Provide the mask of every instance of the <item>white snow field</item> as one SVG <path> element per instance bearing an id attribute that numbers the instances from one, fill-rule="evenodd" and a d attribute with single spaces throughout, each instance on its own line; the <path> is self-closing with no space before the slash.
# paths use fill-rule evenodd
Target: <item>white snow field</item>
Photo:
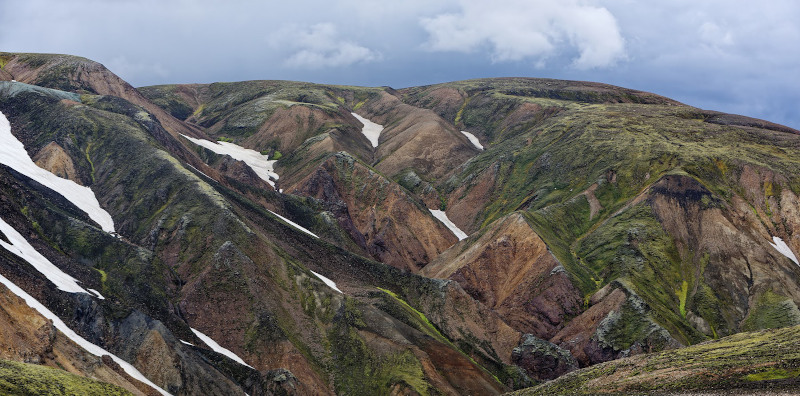
<path id="1" fill-rule="evenodd" d="M 344 293 L 337 287 L 335 282 L 334 282 L 330 279 L 320 274 L 313 271 L 311 271 L 313 274 L 321 280 L 328 286 L 338 292 L 342 294 Z"/>
<path id="2" fill-rule="evenodd" d="M 214 142 L 207 140 L 194 138 L 184 135 L 180 135 L 198 145 L 208 149 L 220 155 L 228 155 L 237 160 L 245 162 L 259 177 L 267 182 L 274 188 L 275 186 L 275 180 L 279 180 L 279 175 L 274 172 L 274 163 L 278 160 L 269 160 L 267 155 L 263 155 L 257 151 L 239 146 L 233 143 L 220 141 Z"/>
<path id="3" fill-rule="evenodd" d="M 49 280 L 60 290 L 72 293 L 90 293 L 79 285 L 76 279 L 62 271 L 32 247 L 28 241 L 18 232 L 0 217 L 0 230 L 8 239 L 10 244 L 0 240 L 0 246 L 31 264 L 34 268 L 45 276 Z"/>
<path id="4" fill-rule="evenodd" d="M 466 239 L 469 236 L 461 230 L 453 223 L 449 219 L 444 211 L 440 210 L 429 209 L 433 216 L 437 218 L 440 221 L 460 240 Z"/>
<path id="5" fill-rule="evenodd" d="M 284 221 L 295 228 L 316 238 L 319 239 L 319 237 L 318 236 L 307 229 L 278 214 L 270 210 L 267 210 L 271 213 Z"/>
<path id="6" fill-rule="evenodd" d="M 362 134 L 364 134 L 371 143 L 374 148 L 378 147 L 379 142 L 379 138 L 381 133 L 384 128 L 382 125 L 375 123 L 352 112 L 351 114 L 364 125 L 362 129 Z"/>
<path id="7" fill-rule="evenodd" d="M 779 237 L 773 236 L 774 243 L 769 244 L 774 248 L 780 253 L 786 257 L 790 259 L 796 264 L 800 265 L 800 263 L 788 245 Z"/>
<path id="8" fill-rule="evenodd" d="M 484 148 L 481 144 L 478 138 L 474 135 L 470 133 L 465 131 L 461 131 L 462 135 L 463 133 L 473 145 L 480 150 L 484 150 Z"/>
<path id="9" fill-rule="evenodd" d="M 5 165 L 49 188 L 63 196 L 84 212 L 106 232 L 115 232 L 112 216 L 100 207 L 98 200 L 91 189 L 80 185 L 68 179 L 63 179 L 36 165 L 29 156 L 23 145 L 11 132 L 10 122 L 0 111 L 0 163 Z"/>
<path id="10" fill-rule="evenodd" d="M 163 395 L 171 395 L 150 381 L 132 365 L 99 346 L 92 343 L 80 336 L 68 327 L 60 318 L 38 301 L 5 277 L 0 274 L 0 282 L 16 295 L 23 299 L 29 306 L 37 311 L 46 318 L 52 321 L 54 326 L 66 336 L 85 350 L 94 355 L 100 357 L 104 355 L 108 355 L 118 364 L 123 368 L 127 374 L 151 387 Z"/>
<path id="11" fill-rule="evenodd" d="M 206 335 L 199 331 L 193 328 L 189 328 L 195 333 L 195 335 L 199 338 L 214 351 L 218 353 L 222 354 L 226 356 L 240 364 L 248 367 L 253 368 L 253 367 L 244 362 L 241 358 L 231 351 L 223 347 Z"/>

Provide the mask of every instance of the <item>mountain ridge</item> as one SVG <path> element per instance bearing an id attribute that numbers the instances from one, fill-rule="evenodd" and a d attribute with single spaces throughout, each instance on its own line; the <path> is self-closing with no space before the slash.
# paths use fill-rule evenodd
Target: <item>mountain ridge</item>
<path id="1" fill-rule="evenodd" d="M 800 324 L 800 268 L 771 245 L 779 237 L 794 252 L 800 251 L 798 132 L 769 122 L 696 109 L 654 94 L 596 83 L 520 78 L 470 80 L 394 90 L 275 81 L 156 86 L 134 89 L 101 65 L 69 56 L 0 53 L 0 79 L 22 81 L 0 83 L 0 108 L 31 157 L 91 188 L 114 218 L 120 237 L 106 236 L 82 215 L 51 193 L 8 168 L 0 213 L 60 267 L 100 291 L 108 299 L 80 301 L 54 290 L 4 250 L 0 252 L 3 274 L 18 283 L 27 278 L 45 292 L 35 293 L 79 333 L 140 366 L 143 373 L 171 393 L 343 393 L 494 394 L 553 378 L 551 373 L 651 351 L 666 350 L 748 330 Z M 236 143 L 276 159 L 277 189 L 273 189 L 242 162 L 195 145 L 181 135 Z M 206 348 L 190 329 L 201 331 L 257 369 L 251 370 Z M 385 126 L 376 149 L 361 132 L 362 125 L 351 112 Z M 470 237 L 460 242 L 427 209 L 440 209 Z M 269 212 L 280 214 L 320 237 L 307 235 Z M 345 294 L 331 289 L 310 271 L 329 277 Z M 473 133 L 485 148 L 481 152 L 461 132 Z"/>

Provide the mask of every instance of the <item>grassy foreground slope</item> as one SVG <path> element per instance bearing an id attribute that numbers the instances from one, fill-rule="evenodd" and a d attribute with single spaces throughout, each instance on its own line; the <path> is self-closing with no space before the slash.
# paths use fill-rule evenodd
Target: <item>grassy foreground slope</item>
<path id="1" fill-rule="evenodd" d="M 127 390 L 113 385 L 97 381 L 48 367 L 5 360 L 0 360 L 0 394 L 7 395 L 92 395 L 115 396 L 132 395 Z"/>
<path id="2" fill-rule="evenodd" d="M 720 339 L 680 349 L 651 354 L 641 355 L 604 363 L 573 372 L 541 385 L 512 393 L 521 396 L 570 394 L 577 395 L 676 392 L 699 391 L 728 394 L 751 391 L 800 391 L 800 352 L 797 348 L 797 341 L 800 337 L 800 325 L 786 328 L 738 334 Z"/>

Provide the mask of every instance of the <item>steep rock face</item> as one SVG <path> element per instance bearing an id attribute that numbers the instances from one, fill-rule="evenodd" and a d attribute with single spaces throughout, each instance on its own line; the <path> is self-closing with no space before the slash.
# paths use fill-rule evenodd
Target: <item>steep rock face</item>
<path id="1" fill-rule="evenodd" d="M 568 319 L 581 312 L 581 294 L 572 284 L 564 269 L 520 213 L 514 213 L 486 228 L 477 240 L 459 244 L 441 255 L 420 273 L 425 276 L 451 279 L 459 283 L 471 296 L 494 310 L 510 325 L 521 332 L 534 334 L 538 337 L 549 339 L 562 328 Z"/>
<path id="2" fill-rule="evenodd" d="M 330 157 L 315 171 L 292 189 L 293 193 L 320 199 L 336 217 L 341 226 L 349 232 L 354 241 L 364 248 L 374 259 L 399 268 L 417 271 L 454 243 L 456 239 L 448 229 L 434 218 L 401 188 L 363 165 L 349 155 L 339 153 Z"/>
<path id="3" fill-rule="evenodd" d="M 37 364 L 61 369 L 74 374 L 119 386 L 136 395 L 144 395 L 153 392 L 150 388 L 129 377 L 112 361 L 88 353 L 56 329 L 49 320 L 42 316 L 2 284 L 0 287 L 0 355 L 0 359 L 4 359 Z"/>

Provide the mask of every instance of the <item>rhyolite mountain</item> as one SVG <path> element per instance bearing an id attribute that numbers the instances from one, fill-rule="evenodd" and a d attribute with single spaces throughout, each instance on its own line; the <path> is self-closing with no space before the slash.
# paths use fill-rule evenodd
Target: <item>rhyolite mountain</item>
<path id="1" fill-rule="evenodd" d="M 614 372 L 596 364 L 633 356 L 627 367 L 649 361 L 681 364 L 697 344 L 745 332 L 800 325 L 800 268 L 792 252 L 800 252 L 800 132 L 770 122 L 694 108 L 654 94 L 595 83 L 524 78 L 483 79 L 401 89 L 337 86 L 273 80 L 134 88 L 95 61 L 64 55 L 0 53 L 0 110 L 30 158 L 47 171 L 90 188 L 115 225 L 110 234 L 67 197 L 8 165 L 0 165 L 0 218 L 52 264 L 98 294 L 65 292 L 12 248 L 0 249 L 0 273 L 9 283 L 0 286 L 0 359 L 53 367 L 101 382 L 81 382 L 75 376 L 51 377 L 104 392 L 158 393 L 107 355 L 89 353 L 19 296 L 27 292 L 82 338 L 129 363 L 163 392 L 176 394 L 497 394 L 561 377 L 535 393 L 575 389 L 590 379 L 612 391 L 658 390 L 658 381 L 624 388 L 617 378 L 594 380 Z M 724 368 L 727 381 L 693 387 L 752 389 L 762 383 L 785 389 L 797 386 L 800 362 L 784 348 L 789 332 L 756 332 L 760 347 L 759 368 L 736 371 L 748 361 L 736 358 Z M 219 141 L 257 151 L 280 177 L 265 180 L 255 167 L 197 144 L 194 139 Z M 376 146 L 362 132 L 360 117 L 383 126 Z M 431 210 L 440 210 L 469 237 L 460 240 Z M 725 340 L 737 353 L 754 346 Z M 40 387 L 29 374 L 13 377 Z M 5 363 L 19 373 L 32 368 Z"/>

